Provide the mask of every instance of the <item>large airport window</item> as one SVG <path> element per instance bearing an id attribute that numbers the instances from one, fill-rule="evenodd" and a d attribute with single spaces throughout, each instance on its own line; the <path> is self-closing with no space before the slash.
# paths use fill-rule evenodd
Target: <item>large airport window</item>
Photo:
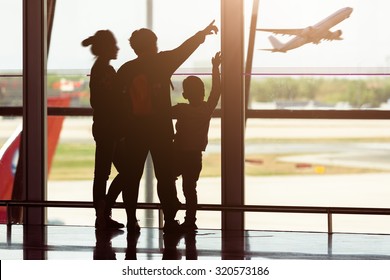
<path id="1" fill-rule="evenodd" d="M 299 0 L 300 1 L 263 1 L 257 6 L 252 5 L 255 1 L 246 1 L 246 44 L 255 48 L 248 55 L 249 62 L 252 62 L 249 100 L 250 108 L 259 109 L 389 109 L 389 62 L 390 54 L 387 47 L 387 36 L 379 36 L 370 31 L 386 24 L 389 20 L 386 13 L 387 1 L 377 1 L 377 5 L 363 2 L 339 1 L 324 2 Z M 255 25 L 250 25 L 253 21 L 252 14 L 258 15 Z M 299 7 L 305 6 L 304 11 Z"/>
<path id="2" fill-rule="evenodd" d="M 21 0 L 5 0 L 0 2 L 0 36 L 2 40 L 0 48 L 0 145 L 0 200 L 21 199 L 13 191 L 13 179 L 15 175 L 17 163 L 20 137 L 20 133 L 23 121 L 20 115 L 20 108 L 23 104 L 23 100 L 22 57 L 23 53 L 22 32 L 22 15 L 23 13 Z M 0 223 L 7 223 L 7 212 L 6 207 L 0 207 Z"/>
<path id="3" fill-rule="evenodd" d="M 0 3 L 0 24 L 2 27 L 0 30 L 0 35 L 3 39 L 0 51 L 0 107 L 9 107 L 22 106 L 23 101 L 22 100 L 22 50 L 23 46 L 22 41 L 22 1 L 5 0 Z"/>
<path id="4" fill-rule="evenodd" d="M 60 134 L 54 133 L 53 137 L 57 137 L 55 152 L 48 151 L 50 169 L 48 183 L 48 200 L 91 201 L 95 144 L 92 134 L 92 117 L 86 113 L 90 107 L 89 94 L 89 73 L 95 59 L 89 48 L 81 47 L 81 41 L 101 29 L 109 29 L 114 33 L 119 48 L 118 57 L 110 62 L 116 70 L 124 63 L 136 57 L 127 40 L 135 29 L 151 28 L 158 36 L 158 47 L 160 51 L 169 50 L 175 48 L 198 31 L 204 28 L 214 19 L 220 27 L 220 1 L 215 0 L 189 1 L 172 0 L 168 1 L 132 1 L 120 0 L 112 2 L 99 0 L 82 1 L 72 0 L 57 0 L 48 61 L 48 107 L 59 107 L 82 108 L 84 116 L 49 117 L 56 121 L 56 125 L 62 127 Z M 204 82 L 208 96 L 211 86 L 211 59 L 220 48 L 220 36 L 209 36 L 206 40 L 177 71 L 172 78 L 172 104 L 186 101 L 182 96 L 182 80 L 189 75 L 198 75 Z M 210 144 L 203 157 L 204 168 L 198 183 L 199 203 L 220 203 L 221 184 L 220 179 L 221 170 L 220 139 L 220 121 L 216 120 L 217 124 L 212 124 Z M 48 208 L 48 222 L 52 224 L 81 224 L 94 225 L 94 209 L 78 209 Z M 140 189 L 139 202 L 159 202 L 153 178 L 153 167 L 149 161 L 146 166 Z M 206 227 L 220 227 L 220 213 L 200 211 L 199 216 L 205 215 L 210 218 L 199 218 L 199 225 Z M 138 210 L 141 226 L 149 225 L 158 226 L 157 214 L 150 222 L 148 211 Z M 126 218 L 124 209 L 114 209 L 113 216 L 124 221 Z M 177 182 L 178 194 L 182 202 L 181 178 Z M 110 181 L 117 173 L 113 167 Z M 216 195 L 208 196 L 210 190 Z M 118 196 L 118 202 L 122 202 L 122 197 Z M 182 220 L 181 213 L 177 217 Z"/>
<path id="5" fill-rule="evenodd" d="M 244 75 L 247 106 L 245 128 L 245 185 L 237 187 L 237 194 L 243 189 L 246 205 L 355 207 L 362 208 L 386 208 L 390 147 L 389 122 L 390 96 L 390 55 L 387 32 L 389 4 L 383 0 L 372 2 L 341 1 L 283 0 L 272 1 L 244 0 Z M 92 201 L 92 190 L 95 144 L 92 134 L 92 114 L 89 89 L 90 69 L 96 59 L 89 49 L 82 47 L 81 41 L 101 29 L 109 29 L 115 34 L 119 49 L 118 57 L 110 62 L 116 70 L 125 62 L 137 57 L 127 42 L 133 30 L 145 27 L 153 29 L 158 37 L 158 48 L 162 51 L 174 48 L 214 20 L 221 26 L 221 0 L 184 1 L 180 0 L 155 1 L 57 0 L 48 57 L 47 74 L 47 107 L 65 107 L 70 110 L 48 110 L 48 179 L 47 200 L 72 201 Z M 9 107 L 23 107 L 22 52 L 22 1 L 4 0 L 0 5 L 0 24 L 7 27 L 0 30 L 3 40 L 0 55 L 0 156 L 4 155 L 7 145 L 17 140 L 17 132 L 21 130 L 22 118 L 9 112 Z M 221 119 L 217 117 L 211 120 L 208 146 L 203 155 L 203 168 L 198 184 L 199 204 L 220 204 L 222 191 L 221 152 Z M 326 231 L 326 215 L 316 214 L 268 213 L 246 212 L 245 217 L 245 229 Z M 189 75 L 197 75 L 204 81 L 207 95 L 211 87 L 211 57 L 221 49 L 221 36 L 210 36 L 172 77 L 172 104 L 185 102 L 182 96 L 182 80 Z M 337 215 L 333 219 L 333 229 L 345 232 L 389 232 L 387 216 Z M 94 209 L 48 207 L 48 224 L 94 225 Z M 151 161 L 146 164 L 140 190 L 139 202 L 158 202 Z M 221 211 L 199 211 L 197 225 L 201 228 L 221 228 Z M 139 210 L 140 226 L 158 226 L 158 215 L 145 210 Z M 125 222 L 126 216 L 124 209 L 114 209 L 113 217 Z M 9 160 L 9 172 L 16 172 L 16 153 Z M 176 181 L 180 200 L 184 201 L 180 178 Z M 113 167 L 110 181 L 117 174 Z M 177 218 L 182 220 L 183 212 Z"/>
<path id="6" fill-rule="evenodd" d="M 312 206 L 380 208 L 387 206 L 387 202 L 382 199 L 388 195 L 388 165 L 390 136 L 387 132 L 390 122 L 386 119 L 374 119 L 374 114 L 386 112 L 390 109 L 390 94 L 388 37 L 378 35 L 370 30 L 383 27 L 388 20 L 385 1 L 376 1 L 377 6 L 371 3 L 348 1 L 246 1 L 246 44 L 254 46 L 252 60 L 253 66 L 247 74 L 250 78 L 248 94 L 248 109 L 257 114 L 255 119 L 247 119 L 245 139 L 245 203 L 249 205 Z M 247 229 L 260 229 L 326 231 L 326 215 L 314 214 L 246 213 L 246 225 Z M 340 215 L 333 219 L 334 230 L 362 232 L 389 232 L 387 217 L 356 216 Z M 281 118 L 261 117 L 273 111 Z M 257 23 L 251 27 L 251 21 L 257 12 Z M 300 112 L 300 118 L 292 116 L 294 112 Z M 356 117 L 361 111 L 366 115 Z M 290 113 L 293 118 L 283 118 Z M 260 4 L 254 9 L 256 2 Z"/>

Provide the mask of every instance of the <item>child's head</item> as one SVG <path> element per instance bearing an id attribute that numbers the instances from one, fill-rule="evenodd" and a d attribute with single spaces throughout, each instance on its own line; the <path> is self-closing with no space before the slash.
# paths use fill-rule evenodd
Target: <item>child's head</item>
<path id="1" fill-rule="evenodd" d="M 117 46 L 117 43 L 115 38 L 113 34 L 110 30 L 98 30 L 94 35 L 89 37 L 82 41 L 82 44 L 84 47 L 91 46 L 91 53 L 98 57 L 105 57 L 109 59 L 116 59 L 117 54 L 119 49 Z"/>
<path id="2" fill-rule="evenodd" d="M 199 103 L 203 101 L 205 95 L 205 91 L 204 84 L 200 78 L 195 76 L 189 76 L 183 80 L 183 97 L 188 100 L 189 100 L 190 103 Z"/>

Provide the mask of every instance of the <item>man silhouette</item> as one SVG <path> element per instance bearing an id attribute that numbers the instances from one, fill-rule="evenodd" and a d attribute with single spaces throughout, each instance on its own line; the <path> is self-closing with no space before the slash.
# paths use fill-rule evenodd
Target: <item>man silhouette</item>
<path id="1" fill-rule="evenodd" d="M 170 79 L 173 74 L 180 66 L 204 41 L 207 35 L 216 34 L 218 30 L 213 21 L 204 29 L 188 39 L 177 48 L 169 51 L 158 52 L 157 37 L 151 30 L 145 28 L 134 31 L 129 39 L 130 45 L 138 57 L 122 65 L 118 71 L 117 82 L 118 90 L 126 92 L 130 98 L 130 109 L 131 113 L 126 141 L 128 174 L 126 175 L 127 185 L 123 191 L 123 195 L 127 216 L 127 226 L 128 232 L 138 232 L 139 228 L 136 218 L 136 208 L 138 197 L 139 185 L 148 151 L 151 153 L 157 182 L 157 190 L 164 214 L 164 233 L 179 232 L 181 227 L 175 219 L 176 214 L 181 204 L 177 197 L 172 159 L 172 144 L 174 132 L 171 114 Z"/>

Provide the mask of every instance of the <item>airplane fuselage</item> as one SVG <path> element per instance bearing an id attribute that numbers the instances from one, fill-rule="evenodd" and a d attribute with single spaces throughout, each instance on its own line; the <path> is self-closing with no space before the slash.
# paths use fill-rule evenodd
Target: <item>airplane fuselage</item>
<path id="1" fill-rule="evenodd" d="M 313 42 L 318 42 L 325 37 L 325 34 L 334 26 L 338 24 L 350 16 L 353 10 L 352 8 L 348 7 L 339 10 L 334 13 L 316 24 L 312 27 L 312 32 L 310 36 L 313 40 Z"/>

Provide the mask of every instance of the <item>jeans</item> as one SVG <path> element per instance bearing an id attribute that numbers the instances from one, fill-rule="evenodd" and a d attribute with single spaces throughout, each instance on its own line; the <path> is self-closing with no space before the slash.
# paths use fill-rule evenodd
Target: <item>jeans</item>
<path id="1" fill-rule="evenodd" d="M 152 158 L 155 174 L 157 181 L 157 193 L 163 209 L 165 221 L 173 221 L 181 203 L 178 201 L 172 165 L 172 137 L 163 126 L 154 119 L 148 118 L 138 120 L 130 127 L 128 135 L 126 135 L 126 164 L 128 171 L 125 175 L 126 177 L 126 183 L 123 192 L 123 197 L 127 213 L 128 223 L 133 223 L 136 219 L 136 209 L 139 191 L 139 185 L 143 172 L 146 159 L 149 152 Z"/>
<path id="2" fill-rule="evenodd" d="M 196 188 L 200 173 L 202 169 L 202 151 L 179 151 L 175 150 L 175 176 L 182 176 L 182 185 L 183 193 L 185 197 L 186 201 L 186 213 L 185 220 L 189 222 L 196 222 L 196 213 L 198 202 L 197 196 L 197 192 Z"/>

